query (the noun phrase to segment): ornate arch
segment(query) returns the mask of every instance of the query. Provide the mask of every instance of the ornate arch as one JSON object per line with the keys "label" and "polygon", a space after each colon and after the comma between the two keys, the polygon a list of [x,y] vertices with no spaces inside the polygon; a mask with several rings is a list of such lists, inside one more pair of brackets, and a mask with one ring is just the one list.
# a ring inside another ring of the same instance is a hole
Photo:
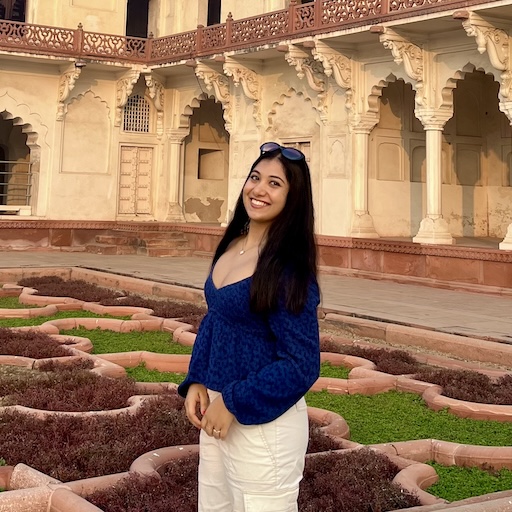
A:
{"label": "ornate arch", "polygon": [[496,78],[493,72],[482,67],[478,67],[470,62],[468,62],[460,69],[454,72],[452,76],[447,79],[444,86],[441,90],[441,108],[453,109],[453,91],[457,86],[458,81],[463,80],[467,74],[476,71],[482,71],[493,76],[496,81]]}
{"label": "ornate arch", "polygon": [[270,133],[274,128],[274,121],[277,114],[277,108],[284,105],[286,101],[294,96],[294,95],[303,99],[304,102],[309,103],[310,107],[315,113],[315,120],[316,124],[320,126],[321,124],[320,116],[318,111],[310,97],[301,92],[297,91],[295,88],[291,88],[286,92],[281,94],[278,100],[274,101],[271,108],[268,113],[267,118],[268,122],[268,126],[265,131]]}
{"label": "ornate arch", "polygon": [[49,145],[46,141],[48,132],[48,128],[43,122],[39,114],[32,112],[28,106],[23,103],[19,103],[11,96],[7,90],[0,90],[0,111],[1,115],[4,120],[13,120],[14,126],[22,126],[22,132],[27,135],[27,144],[31,150],[40,147],[42,142],[47,148]]}

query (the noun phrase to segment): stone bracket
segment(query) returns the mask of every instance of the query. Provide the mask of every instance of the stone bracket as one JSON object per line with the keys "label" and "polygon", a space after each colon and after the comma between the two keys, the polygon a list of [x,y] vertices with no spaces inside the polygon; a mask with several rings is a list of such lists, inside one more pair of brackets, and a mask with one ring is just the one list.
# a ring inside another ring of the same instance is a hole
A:
{"label": "stone bracket", "polygon": [[425,101],[423,89],[424,75],[424,53],[423,49],[405,37],[399,34],[390,28],[379,26],[371,27],[371,31],[379,34],[379,39],[385,48],[390,50],[396,64],[403,64],[407,76],[416,82],[415,86],[416,92],[415,101],[417,105],[423,105]]}
{"label": "stone bracket", "polygon": [[63,121],[65,114],[65,108],[66,103],[69,98],[71,91],[74,89],[76,82],[80,76],[83,67],[78,67],[74,65],[67,71],[62,74],[59,81],[58,100],[57,114],[56,121]]}
{"label": "stone bracket", "polygon": [[354,91],[353,82],[352,59],[347,56],[337,49],[317,39],[311,51],[314,59],[322,63],[324,74],[328,77],[333,77],[337,85],[346,91],[346,107],[348,111],[353,108],[353,97]]}
{"label": "stone bracket", "polygon": [[338,86],[344,89],[352,89],[352,60],[348,57],[336,49],[319,40],[314,43],[316,45],[311,49],[314,59],[322,63],[324,72],[327,77],[333,77]]}
{"label": "stone bracket", "polygon": [[289,65],[294,67],[297,72],[298,79],[306,78],[309,87],[318,94],[318,100],[315,109],[319,112],[321,121],[325,123],[327,119],[328,113],[326,82],[323,77],[324,75],[324,69],[322,63],[317,60],[307,51],[293,44],[281,44],[277,47],[279,51],[285,52],[285,59]]}
{"label": "stone bracket", "polygon": [[116,105],[115,126],[119,126],[121,125],[123,109],[127,102],[130,95],[131,95],[134,86],[137,82],[140,76],[141,72],[140,70],[135,70],[135,69],[126,73],[122,78],[117,81],[116,88]]}
{"label": "stone bracket", "polygon": [[226,123],[226,130],[231,133],[232,122],[229,80],[223,73],[209,66],[200,60],[194,65],[194,70],[197,77],[204,82],[205,86],[208,91],[213,91],[215,98],[222,104],[224,111],[224,119]]}
{"label": "stone bracket", "polygon": [[[507,31],[494,25],[493,23],[470,11],[456,11],[453,15],[454,18],[462,21],[462,25],[469,37],[474,37],[477,45],[477,49],[480,54],[487,52],[491,64],[496,70],[501,71],[500,95],[505,100],[512,99],[512,72],[510,64],[510,37]],[[509,119],[512,119],[506,109],[502,110]]]}
{"label": "stone bracket", "polygon": [[232,78],[235,87],[239,87],[241,84],[243,92],[247,98],[253,101],[253,116],[258,127],[261,127],[262,123],[261,118],[261,83],[259,79],[259,75],[254,71],[244,66],[232,58],[226,57],[223,67],[225,75]]}
{"label": "stone bracket", "polygon": [[144,72],[143,74],[148,91],[149,96],[152,100],[157,113],[157,125],[156,129],[158,137],[162,137],[164,132],[163,120],[164,116],[164,109],[165,87],[163,83],[151,72]]}

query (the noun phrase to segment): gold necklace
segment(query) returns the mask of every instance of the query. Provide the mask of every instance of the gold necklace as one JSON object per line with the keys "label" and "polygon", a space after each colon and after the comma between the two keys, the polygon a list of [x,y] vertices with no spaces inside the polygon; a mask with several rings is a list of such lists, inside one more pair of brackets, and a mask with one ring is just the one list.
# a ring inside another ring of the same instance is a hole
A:
{"label": "gold necklace", "polygon": [[258,246],[259,244],[258,245],[254,245],[248,248],[246,248],[247,240],[247,236],[246,236],[243,242],[243,246],[241,250],[239,251],[239,255],[242,255]]}
{"label": "gold necklace", "polygon": [[243,255],[246,251],[247,236],[246,236],[243,241],[243,246],[241,250],[239,251],[239,255]]}

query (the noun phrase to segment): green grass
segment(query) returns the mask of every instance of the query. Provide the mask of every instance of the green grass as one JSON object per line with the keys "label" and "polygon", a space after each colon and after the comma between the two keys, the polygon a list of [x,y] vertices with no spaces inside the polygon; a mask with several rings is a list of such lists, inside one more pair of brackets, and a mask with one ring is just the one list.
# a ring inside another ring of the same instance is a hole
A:
{"label": "green grass", "polygon": [[506,469],[502,469],[496,472],[490,472],[477,468],[465,468],[454,466],[445,466],[435,463],[429,463],[434,467],[440,478],[438,482],[429,488],[428,492],[451,502],[466,499],[475,496],[512,489],[512,471]]}
{"label": "green grass", "polygon": [[89,330],[80,327],[79,329],[63,330],[60,334],[86,337],[90,339],[93,345],[93,354],[112,353],[134,351],[145,351],[168,354],[191,354],[193,347],[183,346],[173,341],[172,334],[168,332],[154,331],[134,331],[126,333],[121,333],[108,330],[99,330],[101,329]]}
{"label": "green grass", "polygon": [[352,440],[362,444],[371,444],[431,438],[459,443],[490,446],[510,446],[512,442],[512,423],[493,421],[487,421],[459,418],[445,411],[434,412],[428,408],[420,396],[414,394],[392,391],[371,396],[361,395],[333,395],[324,391],[316,393],[310,392],[306,397],[308,405],[333,411],[341,415],[350,425]]}
{"label": "green grass", "polygon": [[54,320],[72,318],[114,318],[124,320],[129,320],[130,316],[117,317],[106,315],[100,315],[87,311],[79,310],[77,311],[62,311],[49,317],[47,316],[36,317],[27,319],[21,318],[0,319],[0,327],[11,327],[34,326],[40,325],[50,320]]}
{"label": "green grass", "polygon": [[351,369],[341,366],[334,366],[329,362],[325,362],[321,364],[320,372],[320,376],[323,377],[331,378],[348,379],[349,374]]}
{"label": "green grass", "polygon": [[[324,391],[317,393],[307,393],[308,405],[334,411],[344,417],[350,425],[352,441],[368,444],[431,438],[467,444],[493,446],[511,446],[512,424],[459,418],[444,411],[436,412],[430,410],[418,395],[392,391],[371,396],[357,395],[332,395]],[[456,501],[470,497],[512,488],[512,472],[507,470],[491,473],[474,468],[446,467],[432,462],[441,480],[427,491],[448,501]],[[96,354],[143,350],[159,353],[174,354],[191,354],[192,348],[179,345],[172,340],[171,334],[158,331],[121,333],[104,330],[72,329],[60,334],[82,336],[91,339]],[[185,378],[184,374],[149,370],[142,365],[127,369],[128,375],[140,382],[170,382],[179,383]],[[40,317],[32,319],[10,319],[0,320],[0,327],[12,327],[42,324],[49,319],[102,317],[82,310],[61,312],[51,317]],[[322,362],[321,376],[346,379],[350,369]],[[2,298],[0,302],[0,307],[12,309],[13,300],[17,303],[17,298]]]}
{"label": "green grass", "polygon": [[180,373],[166,372],[161,372],[157,370],[148,370],[143,363],[139,366],[132,368],[127,368],[126,370],[127,374],[138,382],[170,382],[174,383],[179,384],[184,380],[185,374]]}
{"label": "green grass", "polygon": [[39,306],[30,305],[22,304],[19,301],[18,297],[3,297],[1,298],[0,299],[0,309],[17,309],[34,308],[38,308]]}

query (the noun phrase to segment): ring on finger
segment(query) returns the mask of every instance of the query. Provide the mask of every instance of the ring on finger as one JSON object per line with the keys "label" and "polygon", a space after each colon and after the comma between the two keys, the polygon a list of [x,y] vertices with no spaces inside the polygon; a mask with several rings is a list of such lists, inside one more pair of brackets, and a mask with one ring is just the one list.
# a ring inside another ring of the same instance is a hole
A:
{"label": "ring on finger", "polygon": [[214,428],[212,430],[213,434],[219,434],[220,436],[221,430],[218,430]]}

